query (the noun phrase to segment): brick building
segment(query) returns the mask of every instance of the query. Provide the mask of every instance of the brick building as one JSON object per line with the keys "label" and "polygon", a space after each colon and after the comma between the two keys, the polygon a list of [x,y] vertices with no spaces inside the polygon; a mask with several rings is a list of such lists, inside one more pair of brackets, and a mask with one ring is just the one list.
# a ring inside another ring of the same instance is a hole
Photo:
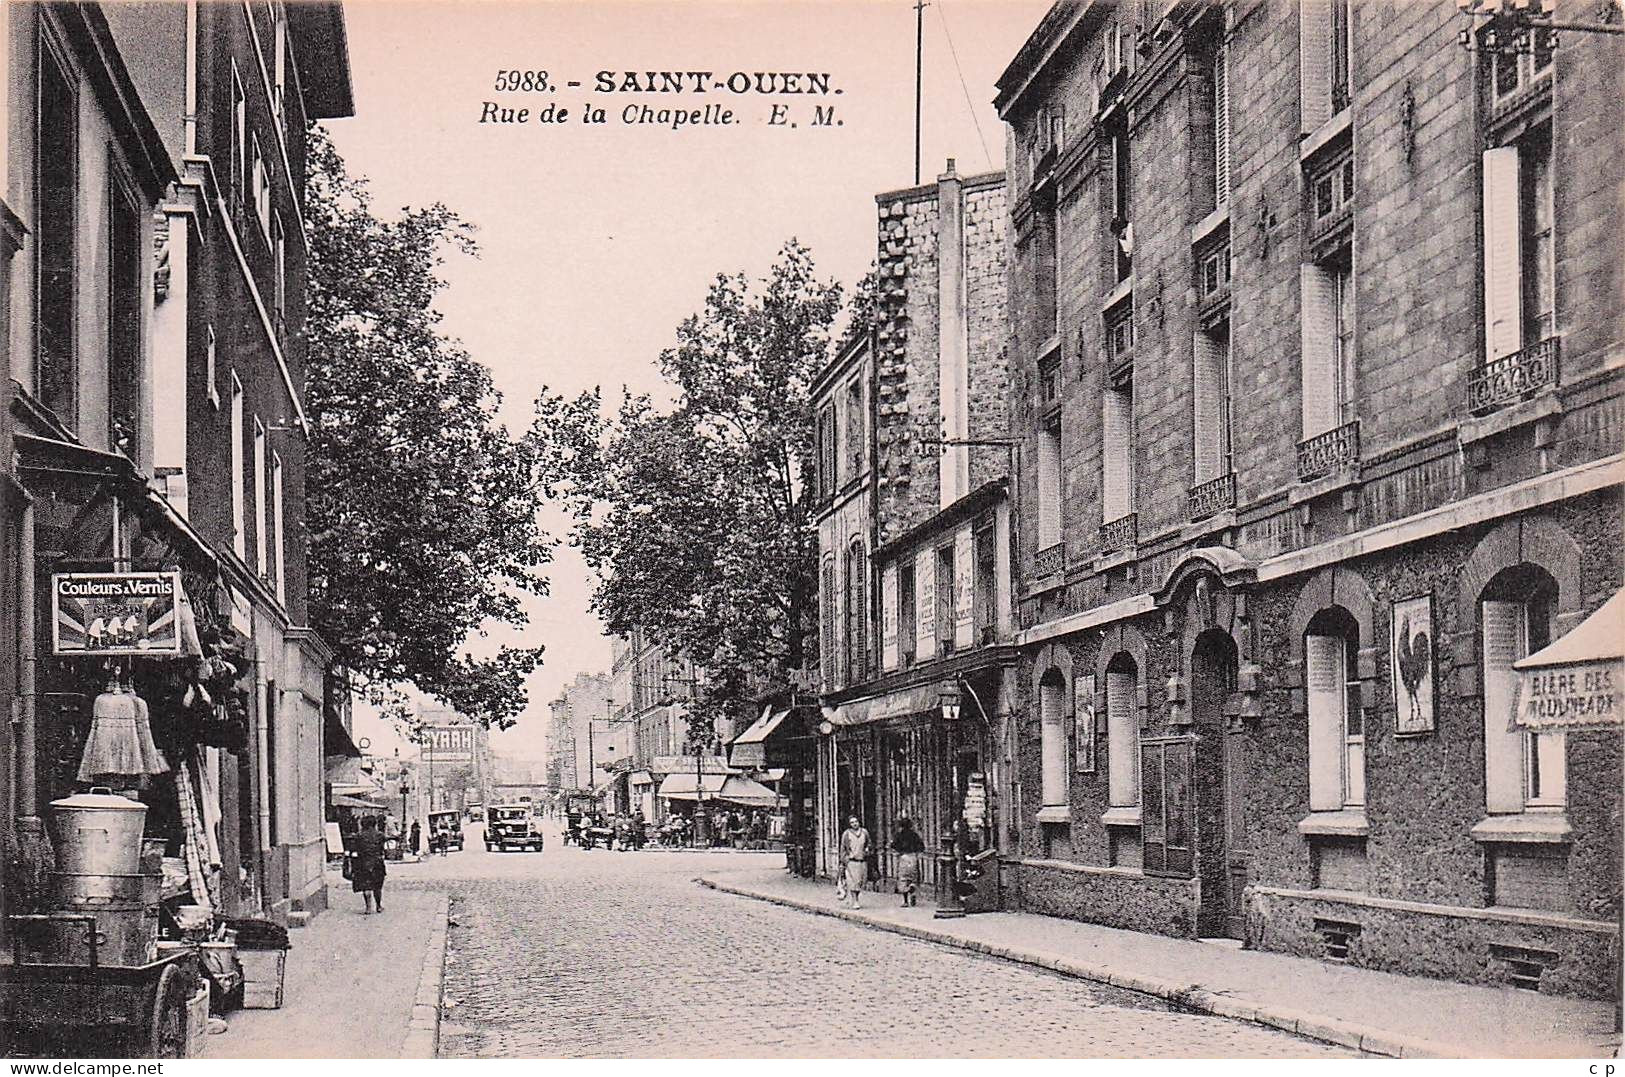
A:
{"label": "brick building", "polygon": [[[1007,213],[1003,173],[960,177],[951,162],[936,183],[877,195],[879,299],[872,339],[850,342],[812,386],[817,419],[822,683],[826,735],[819,741],[819,846],[823,871],[836,871],[834,846],[845,819],[856,814],[876,839],[874,874],[883,880],[895,874],[889,839],[898,818],[909,817],[930,845],[942,841],[961,824],[978,850],[997,845],[998,770],[1009,754],[1005,717],[1014,684],[1013,618],[1010,598],[1009,383],[1006,363]],[[957,700],[961,719],[947,718]]]}
{"label": "brick building", "polygon": [[1621,847],[1619,738],[1603,732],[1531,734],[1510,727],[1515,659],[1567,631],[1621,586],[1621,175],[1625,144],[1617,118],[1625,61],[1619,38],[1566,31],[1556,51],[1538,33],[1518,56],[1463,49],[1456,4],[1262,1],[1137,4],[1080,1],[1055,4],[999,79],[997,105],[1007,124],[1012,235],[1010,359],[1016,390],[1021,759],[1019,839],[1007,853],[1004,894],[1013,907],[1174,935],[1233,936],[1246,944],[1410,973],[1600,995],[1609,990]]}

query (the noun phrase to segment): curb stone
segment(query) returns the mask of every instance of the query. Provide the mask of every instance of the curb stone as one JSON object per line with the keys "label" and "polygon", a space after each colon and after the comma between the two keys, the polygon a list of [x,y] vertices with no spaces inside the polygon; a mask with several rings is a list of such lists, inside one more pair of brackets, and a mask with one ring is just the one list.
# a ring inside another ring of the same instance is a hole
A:
{"label": "curb stone", "polygon": [[400,1058],[417,1059],[434,1059],[438,1053],[444,972],[448,933],[449,897],[442,894],[425,951],[410,1022],[400,1052]]}
{"label": "curb stone", "polygon": [[1437,1041],[1393,1035],[1362,1024],[1253,1001],[1244,1002],[1197,985],[1131,974],[1105,967],[984,943],[928,928],[877,919],[855,911],[747,889],[700,877],[695,880],[699,885],[720,892],[766,902],[1022,964],[1036,966],[1079,979],[1102,983],[1169,1000],[1183,1011],[1208,1014],[1262,1025],[1311,1039],[1368,1053],[1397,1058],[1473,1058],[1473,1050]]}

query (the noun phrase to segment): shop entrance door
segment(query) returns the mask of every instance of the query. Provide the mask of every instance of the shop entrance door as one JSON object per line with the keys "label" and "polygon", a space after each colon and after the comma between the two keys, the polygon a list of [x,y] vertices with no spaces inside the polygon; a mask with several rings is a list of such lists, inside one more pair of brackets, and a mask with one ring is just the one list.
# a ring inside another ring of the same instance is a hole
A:
{"label": "shop entrance door", "polygon": [[1227,632],[1211,629],[1198,636],[1191,659],[1191,714],[1198,740],[1196,768],[1198,844],[1196,864],[1201,887],[1197,929],[1199,936],[1242,938],[1244,921],[1241,897],[1246,884],[1248,864],[1243,846],[1244,758],[1238,734],[1230,733],[1223,710],[1226,700],[1236,688],[1237,658],[1236,646]]}

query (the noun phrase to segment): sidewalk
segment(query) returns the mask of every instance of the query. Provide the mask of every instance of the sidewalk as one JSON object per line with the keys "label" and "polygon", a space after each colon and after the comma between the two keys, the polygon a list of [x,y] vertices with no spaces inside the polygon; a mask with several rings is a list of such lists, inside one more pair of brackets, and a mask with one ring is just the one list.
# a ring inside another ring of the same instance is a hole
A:
{"label": "sidewalk", "polygon": [[865,892],[860,912],[838,907],[832,884],[792,878],[779,871],[731,871],[696,880],[703,886],[1048,969],[1170,999],[1186,1009],[1260,1023],[1327,1042],[1391,1057],[1612,1057],[1619,1048],[1611,1003],[1402,976],[1207,942],[1171,938],[1025,913],[994,913],[937,921],[923,894],[920,907],[901,909],[896,895]]}
{"label": "sidewalk", "polygon": [[239,1010],[227,1015],[228,1032],[206,1037],[202,1058],[433,1058],[437,1047],[441,985],[447,928],[447,897],[442,893],[385,888],[385,913],[363,917],[360,899],[341,878],[328,881],[332,907],[313,918],[305,928],[292,930],[284,982],[284,1006],[275,1010]]}

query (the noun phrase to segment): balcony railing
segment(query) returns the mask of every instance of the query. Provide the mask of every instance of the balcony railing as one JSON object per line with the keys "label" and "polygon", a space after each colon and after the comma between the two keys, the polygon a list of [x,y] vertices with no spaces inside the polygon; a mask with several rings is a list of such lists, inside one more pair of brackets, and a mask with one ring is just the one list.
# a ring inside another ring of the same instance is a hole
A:
{"label": "balcony railing", "polygon": [[1037,577],[1044,578],[1061,574],[1064,570],[1065,554],[1064,543],[1057,543],[1038,552],[1035,558],[1034,572]]}
{"label": "balcony railing", "polygon": [[1358,419],[1299,442],[1297,468],[1299,481],[1308,481],[1324,477],[1347,465],[1357,462],[1359,458],[1359,432]]}
{"label": "balcony railing", "polygon": [[1137,513],[1130,513],[1115,520],[1103,524],[1100,531],[1102,553],[1110,553],[1134,547],[1137,542]]}
{"label": "balcony railing", "polygon": [[1469,375],[1467,392],[1469,412],[1475,414],[1489,412],[1530,395],[1539,390],[1557,385],[1559,372],[1559,338],[1551,337],[1520,351],[1485,364]]}
{"label": "balcony railing", "polygon": [[1236,499],[1234,474],[1230,473],[1189,488],[1188,496],[1188,515],[1191,520],[1200,520],[1235,506]]}

